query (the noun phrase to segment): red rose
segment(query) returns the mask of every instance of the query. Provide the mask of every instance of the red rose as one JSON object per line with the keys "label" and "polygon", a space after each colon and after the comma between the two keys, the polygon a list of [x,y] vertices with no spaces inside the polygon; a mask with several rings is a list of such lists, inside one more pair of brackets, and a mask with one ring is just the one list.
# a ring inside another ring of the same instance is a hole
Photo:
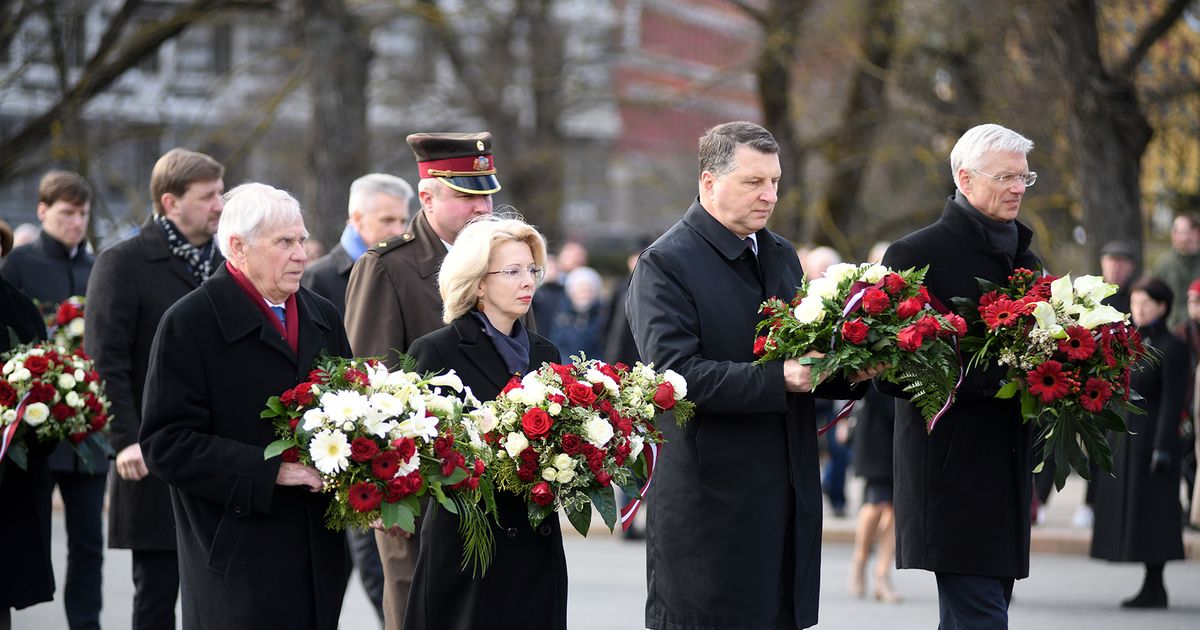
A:
{"label": "red rose", "polygon": [[79,444],[89,436],[88,432],[84,431],[80,432],[72,433],[67,436],[69,441],[74,444]]}
{"label": "red rose", "polygon": [[596,480],[602,487],[609,487],[611,482],[611,476],[606,472],[602,471],[594,475]]}
{"label": "red rose", "polygon": [[629,370],[629,366],[622,362],[617,362],[614,366],[616,370],[620,373],[627,373]]}
{"label": "red rose", "polygon": [[405,497],[410,496],[420,491],[423,485],[423,479],[417,470],[407,475],[400,476],[392,479],[387,482],[385,488],[384,501],[393,503]]}
{"label": "red rose", "polygon": [[964,318],[956,314],[949,314],[944,316],[949,323],[954,327],[954,334],[961,337],[965,335],[967,331],[967,324]]}
{"label": "red rose", "polygon": [[280,403],[286,407],[291,406],[295,403],[295,392],[292,388],[282,393],[279,398]]}
{"label": "red rose", "polygon": [[382,480],[389,480],[395,477],[399,469],[399,454],[393,450],[387,450],[379,453],[372,461],[371,466],[373,475]]}
{"label": "red rose", "polygon": [[613,410],[613,406],[611,402],[607,400],[602,399],[595,402],[595,407],[600,411],[607,414]]}
{"label": "red rose", "polygon": [[920,348],[923,343],[923,337],[914,324],[903,329],[897,333],[897,341],[899,348],[905,351],[914,351]]}
{"label": "red rose", "polygon": [[901,276],[895,273],[890,273],[882,279],[882,281],[884,290],[892,295],[896,295],[908,285]]}
{"label": "red rose", "polygon": [[414,439],[407,437],[403,437],[394,440],[390,443],[392,447],[398,455],[400,461],[404,462],[408,462],[416,452],[416,445]]}
{"label": "red rose", "polygon": [[558,375],[562,379],[568,378],[572,377],[572,366],[568,365],[553,363],[549,364],[550,369]]}
{"label": "red rose", "polygon": [[35,381],[31,383],[26,399],[29,404],[40,402],[45,403],[49,403],[53,402],[56,392],[55,387],[51,384],[39,381]]}
{"label": "red rose", "polygon": [[522,417],[521,423],[525,434],[531,439],[544,439],[553,425],[553,420],[545,410],[536,407],[526,412]]}
{"label": "red rose", "polygon": [[424,480],[418,471],[414,471],[400,478],[404,481],[404,486],[409,492],[409,494],[414,494],[418,492],[423,488]]}
{"label": "red rose", "polygon": [[517,475],[522,482],[527,483],[534,481],[537,477],[537,471],[536,467],[530,466],[523,466],[518,468]]}
{"label": "red rose", "polygon": [[300,418],[296,417],[297,418],[291,418],[288,422],[290,428],[292,432],[295,432],[298,426]]}
{"label": "red rose", "polygon": [[515,389],[519,389],[523,386],[520,378],[516,376],[512,376],[501,391],[501,395],[505,394]]}
{"label": "red rose", "polygon": [[547,395],[547,400],[552,403],[563,405],[567,404],[567,398],[561,394],[555,393],[551,393]]}
{"label": "red rose", "polygon": [[307,406],[313,403],[314,397],[311,391],[313,384],[310,382],[304,382],[293,388],[294,398],[296,402],[299,406]]}
{"label": "red rose", "polygon": [[756,357],[761,357],[766,353],[767,347],[766,349],[768,338],[765,336],[758,336],[755,341],[753,352]]}
{"label": "red rose", "polygon": [[89,424],[91,431],[101,431],[108,424],[108,415],[101,413],[95,415],[90,419]]}
{"label": "red rose", "polygon": [[914,324],[923,337],[937,337],[941,329],[941,324],[935,316],[931,315],[925,315]]}
{"label": "red rose", "polygon": [[843,339],[854,345],[861,345],[865,340],[869,331],[869,327],[860,319],[854,319],[843,323],[841,331]]}
{"label": "red rose", "polygon": [[85,373],[84,383],[99,382],[99,374],[94,370],[90,370]]}
{"label": "red rose", "polygon": [[348,502],[353,509],[358,512],[369,512],[379,507],[383,498],[383,494],[379,487],[373,482],[359,482],[350,486],[348,493]]}
{"label": "red rose", "polygon": [[15,406],[17,399],[15,390],[12,387],[6,380],[0,380],[0,406],[11,408]]}
{"label": "red rose", "polygon": [[663,410],[668,410],[674,407],[676,402],[675,397],[675,391],[670,382],[665,381],[658,385],[653,397],[653,403]]}
{"label": "red rose", "polygon": [[595,402],[596,396],[591,386],[587,384],[575,382],[565,387],[565,393],[570,402],[579,406],[589,406]]}
{"label": "red rose", "polygon": [[476,458],[473,467],[473,474],[477,476],[482,475],[486,468],[485,463],[480,459]]}
{"label": "red rose", "polygon": [[37,355],[27,357],[24,362],[24,367],[29,370],[32,375],[36,376],[40,376],[45,373],[49,366],[49,360],[44,356],[35,356]]}
{"label": "red rose", "polygon": [[931,299],[928,291],[926,287],[922,285],[918,289],[918,297],[922,302],[922,306],[931,302]]}
{"label": "red rose", "polygon": [[555,498],[552,490],[546,481],[542,481],[534,485],[531,491],[532,501],[539,506],[546,506],[551,504]]}
{"label": "red rose", "polygon": [[568,433],[562,436],[561,443],[562,451],[569,455],[575,455],[579,453],[583,442],[579,436]]}
{"label": "red rose", "polygon": [[74,410],[62,402],[55,404],[51,407],[51,415],[57,420],[61,422],[74,415]]}
{"label": "red rose", "polygon": [[364,437],[355,437],[351,443],[351,459],[357,462],[365,462],[371,460],[380,450],[374,440]]}
{"label": "red rose", "polygon": [[889,307],[891,302],[887,294],[880,290],[873,287],[866,290],[862,300],[863,307],[866,312],[871,315],[875,315],[881,313]]}
{"label": "red rose", "polygon": [[628,436],[632,431],[633,424],[632,419],[625,417],[619,417],[616,423],[617,430],[621,435]]}
{"label": "red rose", "polygon": [[59,304],[55,318],[56,325],[61,326],[66,325],[76,318],[83,317],[83,311],[75,304],[69,301],[65,301]]}
{"label": "red rose", "polygon": [[913,297],[904,300],[899,303],[896,310],[897,316],[904,320],[915,316],[924,307],[919,297]]}
{"label": "red rose", "polygon": [[452,436],[440,436],[434,440],[434,451],[437,456],[441,458],[447,457],[453,449],[453,440]]}
{"label": "red rose", "polygon": [[601,373],[609,377],[615,382],[619,383],[620,377],[616,370],[610,365],[606,364],[601,364],[598,369]]}
{"label": "red rose", "polygon": [[281,457],[282,457],[282,461],[290,463],[297,463],[300,459],[300,449],[297,447],[290,447],[282,452]]}
{"label": "red rose", "polygon": [[369,380],[366,374],[363,372],[353,368],[350,368],[345,371],[344,376],[345,379],[348,383],[366,387],[369,383]]}
{"label": "red rose", "polygon": [[593,391],[597,396],[605,391],[605,386],[601,383],[596,383],[592,385]]}
{"label": "red rose", "polygon": [[521,451],[518,456],[526,464],[532,466],[537,464],[539,457],[538,452],[532,447],[528,447]]}
{"label": "red rose", "polygon": [[318,369],[314,369],[309,372],[308,379],[309,382],[320,384],[327,381],[328,375],[325,371]]}
{"label": "red rose", "polygon": [[84,395],[84,403],[88,410],[94,413],[102,412],[104,409],[103,405],[97,397],[90,392],[89,392]]}

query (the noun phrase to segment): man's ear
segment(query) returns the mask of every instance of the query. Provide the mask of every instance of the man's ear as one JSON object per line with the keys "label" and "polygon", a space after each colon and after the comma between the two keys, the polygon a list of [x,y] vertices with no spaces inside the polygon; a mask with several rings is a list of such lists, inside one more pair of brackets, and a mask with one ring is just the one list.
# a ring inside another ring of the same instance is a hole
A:
{"label": "man's ear", "polygon": [[49,206],[43,202],[39,202],[37,208],[36,214],[39,222],[44,222],[46,218],[46,215],[49,209]]}

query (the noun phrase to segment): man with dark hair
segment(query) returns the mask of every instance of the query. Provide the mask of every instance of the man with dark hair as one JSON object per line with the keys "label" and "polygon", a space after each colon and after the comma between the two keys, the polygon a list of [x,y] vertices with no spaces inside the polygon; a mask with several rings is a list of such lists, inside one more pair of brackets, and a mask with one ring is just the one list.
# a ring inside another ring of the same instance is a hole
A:
{"label": "man with dark hair", "polygon": [[175,529],[168,485],[148,471],[138,439],[141,426],[145,379],[149,369],[151,345],[160,320],[168,308],[207,279],[224,260],[212,242],[222,210],[224,167],[212,157],[178,147],[164,154],[153,167],[150,187],[155,213],[143,224],[139,234],[100,252],[88,289],[85,346],[104,382],[113,408],[110,441],[116,453],[116,475],[112,475],[109,514],[109,548],[132,550],[132,574],[135,588],[131,628],[141,630],[174,629],[179,581]]}
{"label": "man with dark hair", "polygon": [[[93,193],[91,185],[80,175],[67,171],[49,171],[39,183],[37,215],[43,229],[37,240],[13,250],[0,272],[8,282],[39,303],[44,315],[55,312],[58,304],[70,297],[85,294],[94,259],[87,250],[85,241]],[[66,443],[59,445],[50,457],[50,467],[54,484],[58,486],[65,508],[69,552],[63,601],[70,628],[98,628],[102,599],[103,536],[101,518],[108,462],[104,452],[89,441],[78,445],[84,457],[77,456]]]}
{"label": "man with dark hair", "polygon": [[[817,624],[822,517],[813,397],[861,398],[867,387],[836,378],[814,389],[814,374],[797,359],[754,365],[753,347],[760,303],[771,296],[790,301],[804,274],[792,244],[765,227],[776,202],[781,171],[777,145],[768,130],[749,122],[730,122],[709,129],[700,141],[699,195],[683,218],[645,251],[634,269],[625,309],[642,359],[681,374],[687,380],[687,397],[696,403],[696,415],[684,428],[666,421],[660,426],[669,444],[655,468],[655,483],[648,509],[646,626],[657,629],[793,629]],[[873,370],[854,376],[859,382],[878,373]]]}
{"label": "man with dark hair", "polygon": [[1163,254],[1158,260],[1153,272],[1154,276],[1163,280],[1173,292],[1175,299],[1168,321],[1168,326],[1173,329],[1179,327],[1187,320],[1186,305],[1186,295],[1189,284],[1200,275],[1200,214],[1193,212],[1182,212],[1175,217],[1170,231],[1171,249]]}

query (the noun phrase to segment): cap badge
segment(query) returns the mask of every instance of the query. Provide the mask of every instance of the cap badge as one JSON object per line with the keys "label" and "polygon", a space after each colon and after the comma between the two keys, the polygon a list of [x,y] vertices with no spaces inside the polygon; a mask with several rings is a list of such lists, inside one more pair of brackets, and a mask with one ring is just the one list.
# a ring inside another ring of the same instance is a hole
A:
{"label": "cap badge", "polygon": [[487,170],[491,167],[487,158],[483,156],[478,156],[475,160],[473,164],[473,169],[477,171],[482,171]]}
{"label": "cap badge", "polygon": [[477,140],[476,144],[477,148],[477,150],[482,151],[486,150],[485,149],[485,145],[483,141],[481,140]]}

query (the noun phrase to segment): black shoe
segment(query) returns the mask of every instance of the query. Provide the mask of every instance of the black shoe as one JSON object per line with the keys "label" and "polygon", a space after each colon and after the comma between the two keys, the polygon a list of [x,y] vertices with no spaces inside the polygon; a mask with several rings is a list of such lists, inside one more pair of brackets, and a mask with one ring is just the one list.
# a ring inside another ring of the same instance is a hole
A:
{"label": "black shoe", "polygon": [[1133,598],[1122,601],[1121,607],[1126,608],[1155,609],[1168,608],[1168,600],[1166,590],[1158,590],[1148,591],[1144,590],[1140,592]]}

